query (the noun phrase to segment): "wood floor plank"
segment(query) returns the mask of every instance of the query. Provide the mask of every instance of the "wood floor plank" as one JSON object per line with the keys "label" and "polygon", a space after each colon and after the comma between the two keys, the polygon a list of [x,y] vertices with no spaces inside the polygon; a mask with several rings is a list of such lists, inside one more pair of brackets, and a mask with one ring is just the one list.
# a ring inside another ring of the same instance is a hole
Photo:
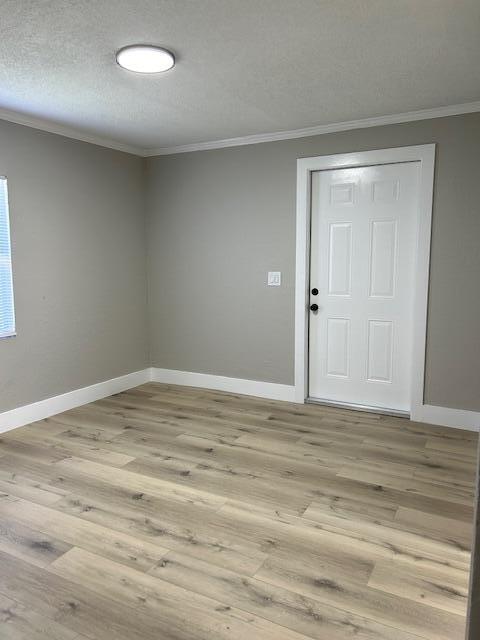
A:
{"label": "wood floor plank", "polygon": [[[202,494],[126,471],[108,467],[80,459],[71,459],[60,465],[49,468],[36,464],[36,474],[43,473],[46,480],[50,475],[51,481],[78,493],[73,493],[54,506],[58,510],[121,532],[133,534],[149,541],[157,541],[173,548],[187,548],[195,552],[235,566],[239,565],[249,573],[255,570],[264,559],[264,554],[251,544],[236,544],[234,535],[231,541],[212,527],[203,524],[209,520],[208,514],[213,512],[224,503],[224,499],[219,500],[213,495],[208,495],[208,501]],[[197,522],[202,525],[201,535],[197,534]]]}
{"label": "wood floor plank", "polygon": [[[161,491],[152,496],[147,493],[148,486],[141,492],[129,486],[130,474],[112,475],[105,469],[95,477],[82,473],[83,465],[59,469],[53,465],[50,469],[36,462],[35,473],[64,487],[82,494],[71,493],[68,497],[56,504],[55,508],[63,513],[100,525],[104,530],[129,534],[146,543],[153,543],[173,549],[180,549],[224,566],[242,570],[248,575],[252,574],[264,560],[265,556],[258,545],[236,540],[235,536],[227,538],[224,532],[208,524],[208,512],[212,512],[212,503],[203,503],[189,493]],[[59,521],[52,511],[48,511],[48,522]],[[136,551],[133,555],[134,560],[140,555]],[[197,522],[202,524],[199,531]]]}
{"label": "wood floor plank", "polygon": [[246,505],[226,505],[217,512],[217,523],[223,527],[228,534],[236,530],[237,536],[263,544],[262,548],[272,554],[282,553],[285,557],[291,552],[298,560],[305,556],[311,560],[316,556],[321,557],[324,570],[330,565],[331,576],[340,575],[345,571],[349,579],[363,583],[365,575],[376,561],[396,559],[406,564],[447,565],[462,569],[469,567],[469,555],[466,550],[454,544],[447,544],[378,524],[368,522],[339,526],[327,522],[321,523],[311,522],[303,518],[293,518],[288,514],[276,520],[249,511]]}
{"label": "wood floor plank", "polygon": [[459,578],[451,571],[447,577],[445,572],[438,574],[434,571],[428,572],[405,571],[393,563],[377,563],[368,582],[369,586],[380,591],[395,595],[440,609],[442,611],[448,611],[462,616],[466,615],[468,592],[468,572],[461,573]]}
{"label": "wood floor plank", "polygon": [[354,640],[463,640],[473,514],[476,433],[412,422],[407,419],[310,404],[301,405],[202,389],[150,383],[6,433],[0,437],[0,639],[13,640]]}
{"label": "wood floor plank", "polygon": [[63,452],[57,452],[32,442],[22,441],[4,436],[0,438],[0,454],[4,454],[8,455],[13,454],[17,456],[26,458],[27,460],[32,459],[44,462],[48,464],[65,458],[67,454]]}
{"label": "wood floor plank", "polygon": [[403,507],[399,507],[395,516],[395,522],[401,527],[409,531],[414,531],[425,535],[431,535],[439,539],[449,540],[458,547],[470,551],[472,534],[472,528],[470,524],[463,521],[445,517],[441,515],[437,515]]}
{"label": "wood floor plank", "polygon": [[[4,458],[0,464],[0,492],[31,500],[40,504],[53,504],[63,497],[66,493],[62,488],[49,485],[34,477],[29,477],[20,473],[22,467],[18,463],[13,465],[11,463],[20,460],[15,456],[9,456],[8,459]],[[26,461],[27,466],[30,466],[30,461]]]}
{"label": "wood floor plank", "polygon": [[[308,508],[303,515],[304,519],[311,520],[322,525],[323,530],[344,532],[353,538],[378,542],[401,553],[409,550],[425,557],[435,558],[440,557],[452,566],[469,567],[470,553],[468,541],[463,542],[464,536],[455,534],[454,530],[447,530],[443,528],[450,519],[438,518],[439,526],[435,527],[436,518],[425,513],[425,520],[430,523],[423,528],[398,517],[398,510],[394,520],[386,520],[357,517],[353,519],[327,511],[316,504]],[[421,521],[421,512],[417,512]],[[415,510],[404,510],[410,513]]]}
{"label": "wood floor plank", "polygon": [[372,485],[385,487],[398,490],[408,494],[414,494],[438,499],[454,503],[459,503],[468,506],[472,504],[474,498],[472,488],[467,489],[463,487],[456,487],[430,482],[416,478],[406,478],[397,476],[373,469],[360,469],[351,466],[342,468],[339,472],[337,476],[349,479],[364,482]]}
{"label": "wood floor plank", "polygon": [[283,505],[296,513],[302,513],[311,501],[311,497],[307,495],[305,487],[296,487],[291,483],[282,487],[272,479],[265,479],[249,472],[238,472],[212,465],[187,462],[183,463],[180,468],[164,462],[160,459],[153,460],[149,458],[138,458],[133,462],[128,464],[125,469],[146,476],[158,478],[165,482],[175,482],[180,486],[191,488],[196,487],[204,493],[217,496],[225,501],[230,497],[234,497],[240,500],[247,496],[249,500],[268,507],[279,507]]}
{"label": "wood floor plank", "polygon": [[224,532],[208,524],[202,525],[192,521],[186,526],[167,515],[155,517],[147,516],[136,508],[120,510],[116,507],[95,499],[84,499],[80,496],[70,496],[55,507],[63,512],[117,531],[130,534],[139,540],[145,540],[151,543],[158,543],[170,550],[178,550],[222,566],[240,571],[246,575],[252,575],[262,563],[266,556],[261,546],[244,539],[238,539],[234,536],[226,536]]}
{"label": "wood floor plank", "polygon": [[403,418],[384,416],[380,416],[380,424],[386,424],[396,429],[400,426],[403,429],[411,433],[424,435],[428,437],[442,438],[446,441],[455,440],[471,441],[472,446],[476,447],[478,440],[478,432],[466,430],[425,423],[421,423]]}
{"label": "wood floor plank", "polygon": [[[65,551],[74,546],[79,546],[88,551],[94,552],[117,562],[146,571],[158,562],[169,550],[163,546],[140,539],[128,534],[65,514],[52,509],[23,500],[1,500],[0,505],[0,515],[4,523],[12,522],[14,527],[23,527],[31,526],[36,532],[41,534],[40,543],[44,540],[50,540],[53,536],[64,543]],[[56,541],[52,554],[60,547]],[[32,562],[31,552],[26,559]],[[25,553],[15,555],[25,558]]]}
{"label": "wood floor plank", "polygon": [[358,500],[355,496],[325,496],[323,497],[317,496],[315,500],[311,503],[303,515],[308,514],[321,523],[322,514],[326,512],[353,520],[370,521],[384,520],[385,521],[394,519],[398,510],[398,505],[393,503],[378,501],[379,502]]}
{"label": "wood floor plank", "polygon": [[238,574],[195,559],[191,557],[171,552],[156,566],[148,573],[197,593],[206,595],[228,605],[232,604],[240,609],[260,616],[318,640],[344,640],[351,639],[353,634],[357,639],[400,640],[413,640],[418,637],[399,630],[379,624],[374,621],[324,604],[315,600],[253,578],[247,578]]}
{"label": "wood floor plank", "polygon": [[451,440],[447,441],[433,437],[432,437],[427,440],[426,445],[426,450],[433,450],[445,452],[451,454],[453,453],[458,454],[463,457],[476,459],[476,448],[471,446],[471,442],[467,441]]}
{"label": "wood floor plank", "polygon": [[0,522],[0,549],[15,556],[41,567],[45,567],[61,555],[70,549],[70,545],[56,538],[52,535],[45,534],[19,523],[15,520],[7,517],[1,511],[3,500],[0,504],[0,514],[2,514]]}
{"label": "wood floor plank", "polygon": [[198,504],[216,509],[223,505],[226,499],[198,488],[184,487],[169,481],[165,481],[160,478],[133,472],[127,468],[118,469],[80,458],[73,457],[65,459],[61,459],[56,467],[57,471],[64,469],[68,470],[73,469],[85,474],[91,474],[102,480],[109,481],[116,481],[128,485],[132,492],[140,492],[144,491],[152,495],[161,497],[167,495],[184,499],[193,504]]}
{"label": "wood floor plank", "polygon": [[[51,619],[63,626],[71,633],[83,634],[92,640],[158,640],[159,635],[158,621],[145,616],[138,616],[135,608],[107,597],[104,592],[92,591],[85,586],[79,573],[75,581],[68,580],[58,575],[35,566],[0,551],[0,565],[2,569],[0,576],[0,593],[28,608],[36,611],[47,619]],[[174,629],[163,629],[162,640],[194,640],[194,635],[180,637]],[[69,635],[64,635],[61,640],[70,640]]]}
{"label": "wood floor plank", "polygon": [[[397,482],[397,488],[392,488],[382,483],[376,471],[375,478],[366,476],[361,480],[357,477],[366,472],[351,469],[356,478],[347,478],[338,473],[332,481],[323,480],[311,490],[312,501],[336,498],[345,499],[353,499],[361,503],[396,507],[403,506],[410,508],[461,519],[467,522],[471,522],[473,517],[473,500],[468,504],[449,501],[438,497],[432,497],[413,492],[409,492],[404,489],[408,486],[403,479]],[[367,478],[376,482],[366,482]]]}
{"label": "wood floor plank", "polygon": [[[100,447],[94,443],[87,443],[75,442],[73,445],[71,439],[67,440],[61,438],[61,434],[55,434],[55,436],[50,436],[37,432],[29,436],[29,441],[51,450],[63,457],[67,457],[75,455],[89,460],[96,461],[112,466],[123,466],[134,460],[134,456],[123,453],[110,450],[104,447]],[[17,440],[15,432],[9,440]]]}
{"label": "wood floor plank", "polygon": [[454,638],[461,640],[464,634],[465,622],[462,616],[443,611],[394,595],[365,586],[361,587],[342,578],[332,579],[326,575],[313,564],[298,564],[294,559],[270,557],[254,576],[260,580],[320,601],[332,607],[343,608],[354,614],[373,619],[382,624],[403,630],[430,640],[450,640]]}
{"label": "wood floor plank", "polygon": [[246,613],[232,606],[225,606],[220,602],[211,598],[174,585],[155,576],[147,575],[78,549],[74,548],[49,566],[49,571],[73,581],[86,581],[90,589],[96,593],[105,593],[115,601],[141,611],[145,617],[151,617],[158,626],[158,631],[161,638],[164,629],[170,632],[174,630],[178,638],[193,638],[215,640],[234,638],[238,639],[256,637],[266,640],[305,640],[305,636],[255,615]]}
{"label": "wood floor plank", "polygon": [[473,467],[472,462],[465,464],[465,458],[459,454],[430,449],[407,450],[397,446],[382,446],[371,444],[362,443],[360,451],[357,452],[357,458],[362,459],[376,461],[385,463],[402,464],[409,466],[414,466],[417,471],[421,470],[430,471],[434,470],[454,474],[459,473]]}
{"label": "wood floor plank", "polygon": [[166,435],[178,435],[185,432],[186,428],[181,421],[175,419],[171,416],[156,417],[151,415],[138,419],[133,416],[124,416],[122,412],[118,412],[109,408],[97,407],[95,402],[72,410],[68,413],[60,414],[49,419],[61,428],[54,436],[64,439],[75,439],[80,442],[87,440],[87,444],[93,441],[99,443],[109,442],[113,438],[130,429],[135,429],[149,433],[156,432],[160,429]]}
{"label": "wood floor plank", "polygon": [[[307,442],[297,438],[287,441],[284,434],[278,437],[277,432],[248,434],[240,436],[232,445],[237,452],[274,456],[282,460],[285,465],[289,459],[314,465],[316,468],[337,469],[339,465],[346,463],[352,457],[342,454],[335,454],[330,448],[333,441],[330,437],[311,439]],[[184,439],[189,435],[185,434]]]}
{"label": "wood floor plank", "polygon": [[36,612],[30,607],[25,606],[1,594],[0,595],[0,631],[2,640],[79,640],[79,635],[73,631],[53,620]]}

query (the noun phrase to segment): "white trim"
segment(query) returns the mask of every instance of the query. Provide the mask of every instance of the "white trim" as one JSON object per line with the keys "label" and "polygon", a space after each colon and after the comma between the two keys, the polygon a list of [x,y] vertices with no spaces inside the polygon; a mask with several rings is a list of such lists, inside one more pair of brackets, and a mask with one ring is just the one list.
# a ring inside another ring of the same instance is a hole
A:
{"label": "white trim", "polygon": [[[76,390],[21,407],[0,413],[0,434],[16,428],[57,414],[135,387],[151,381],[155,382],[185,386],[191,386],[284,401],[295,402],[295,386],[233,378],[208,374],[187,372],[157,368],[147,368],[142,370]],[[423,405],[415,420],[417,421],[476,431],[480,431],[480,413],[427,405]]]}
{"label": "white trim", "polygon": [[135,372],[62,394],[4,412],[0,414],[0,433],[31,423],[88,403],[95,401],[140,385],[150,381],[152,371],[148,368],[143,370]]}
{"label": "white trim", "polygon": [[430,253],[431,219],[432,213],[435,150],[435,144],[422,145],[344,154],[297,159],[297,212],[296,235],[296,276],[295,325],[295,400],[303,403],[307,395],[308,330],[309,270],[308,262],[310,240],[309,236],[311,176],[312,171],[400,162],[419,161],[420,165],[416,255],[413,330],[413,343],[411,383],[411,415],[413,420],[417,420],[423,406],[427,313]]}
{"label": "white trim", "polygon": [[209,150],[308,137],[349,130],[410,122],[471,113],[480,112],[480,101],[420,110],[320,125],[298,129],[256,134],[232,138],[195,143],[169,147],[162,147],[147,149],[80,131],[73,127],[45,120],[39,117],[20,113],[5,109],[0,109],[0,119],[51,133],[143,157],[148,157]]}
{"label": "white trim", "polygon": [[49,121],[30,115],[23,114],[5,109],[0,109],[0,119],[17,124],[70,138],[99,146],[140,156],[144,156],[144,151],[142,148],[126,144],[110,139],[80,131],[73,127]]}
{"label": "white trim", "polygon": [[480,101],[407,112],[334,123],[315,126],[299,129],[269,133],[256,134],[240,137],[167,147],[162,147],[151,149],[145,149],[142,154],[145,157],[165,155],[217,149],[269,142],[309,137],[342,131],[403,123],[478,112],[480,111]]}
{"label": "white trim", "polygon": [[294,402],[294,387],[289,385],[227,377],[209,374],[189,372],[158,368],[152,368],[152,375],[151,380],[155,382],[212,389],[216,390],[277,400],[289,401]]}
{"label": "white trim", "polygon": [[417,411],[415,416],[410,419],[420,422],[428,423],[450,427],[474,431],[480,431],[480,412],[448,408],[423,404]]}

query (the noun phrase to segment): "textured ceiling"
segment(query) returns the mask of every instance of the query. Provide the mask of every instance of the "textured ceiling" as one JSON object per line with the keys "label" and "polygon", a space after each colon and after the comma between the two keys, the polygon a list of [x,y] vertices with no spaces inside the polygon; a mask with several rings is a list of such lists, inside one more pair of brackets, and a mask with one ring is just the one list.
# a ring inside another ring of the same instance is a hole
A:
{"label": "textured ceiling", "polygon": [[[480,100],[480,0],[72,0],[0,0],[0,107],[53,122],[122,143],[148,149],[300,128]],[[163,45],[176,53],[177,65],[173,71],[155,76],[138,76],[116,66],[114,52],[125,45],[140,42]]]}

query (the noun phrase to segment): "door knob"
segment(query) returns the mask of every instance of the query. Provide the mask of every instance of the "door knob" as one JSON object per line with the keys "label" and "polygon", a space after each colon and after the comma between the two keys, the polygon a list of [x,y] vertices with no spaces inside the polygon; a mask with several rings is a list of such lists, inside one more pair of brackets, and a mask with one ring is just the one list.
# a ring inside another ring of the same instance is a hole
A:
{"label": "door knob", "polygon": [[318,304],[311,304],[310,306],[310,310],[313,311],[318,311],[319,307]]}
{"label": "door knob", "polygon": [[317,296],[319,292],[317,288],[313,288],[312,287],[311,294]]}

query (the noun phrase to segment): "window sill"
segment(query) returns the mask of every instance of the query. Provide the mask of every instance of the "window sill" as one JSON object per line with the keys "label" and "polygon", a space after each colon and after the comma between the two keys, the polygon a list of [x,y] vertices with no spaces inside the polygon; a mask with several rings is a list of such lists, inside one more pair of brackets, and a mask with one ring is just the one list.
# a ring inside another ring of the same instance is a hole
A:
{"label": "window sill", "polygon": [[10,333],[1,334],[0,332],[0,340],[3,338],[13,338],[17,336],[17,333],[15,332],[8,332]]}

